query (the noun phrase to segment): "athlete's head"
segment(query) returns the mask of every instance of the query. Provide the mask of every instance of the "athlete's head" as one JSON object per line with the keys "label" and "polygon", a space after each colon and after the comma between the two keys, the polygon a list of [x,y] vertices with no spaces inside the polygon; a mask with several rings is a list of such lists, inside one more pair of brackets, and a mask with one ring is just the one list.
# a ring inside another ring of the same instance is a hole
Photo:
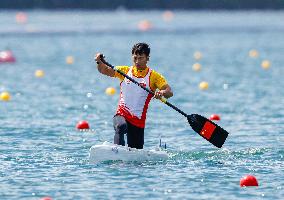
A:
{"label": "athlete's head", "polygon": [[138,43],[134,45],[132,49],[132,56],[134,64],[138,67],[145,67],[149,59],[150,52],[150,48],[148,44],[144,43]]}
{"label": "athlete's head", "polygon": [[141,55],[144,54],[148,57],[150,54],[150,48],[148,44],[144,43],[138,43],[134,45],[132,49],[132,55],[137,55],[137,54]]}

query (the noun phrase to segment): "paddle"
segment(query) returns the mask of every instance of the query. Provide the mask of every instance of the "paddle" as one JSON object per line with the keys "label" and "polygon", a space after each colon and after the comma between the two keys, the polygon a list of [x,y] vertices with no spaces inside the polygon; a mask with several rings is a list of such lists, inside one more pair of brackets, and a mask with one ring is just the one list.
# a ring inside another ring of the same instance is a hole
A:
{"label": "paddle", "polygon": [[[215,146],[219,148],[221,148],[225,141],[229,133],[219,126],[210,120],[198,114],[192,114],[188,115],[184,112],[172,104],[168,102],[166,98],[162,97],[161,101],[181,114],[186,117],[192,129],[205,139],[211,143]],[[101,55],[101,61],[106,65],[125,77],[149,93],[153,95],[154,95],[154,92],[145,87],[141,85],[136,81],[132,78],[118,69],[117,69],[112,65],[106,61],[105,62],[104,57],[105,56]]]}

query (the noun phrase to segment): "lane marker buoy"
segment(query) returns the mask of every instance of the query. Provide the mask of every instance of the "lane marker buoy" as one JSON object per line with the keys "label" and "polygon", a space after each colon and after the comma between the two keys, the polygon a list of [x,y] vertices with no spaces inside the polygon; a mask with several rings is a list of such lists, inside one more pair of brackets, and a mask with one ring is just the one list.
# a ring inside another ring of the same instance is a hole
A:
{"label": "lane marker buoy", "polygon": [[210,120],[214,120],[219,121],[221,119],[219,115],[215,114],[212,114],[209,118]]}
{"label": "lane marker buoy", "polygon": [[80,121],[79,121],[76,126],[77,129],[81,130],[85,129],[89,129],[90,127],[88,122],[84,120]]}
{"label": "lane marker buoy", "polygon": [[258,182],[255,176],[251,175],[247,175],[243,177],[240,179],[240,185],[241,187],[254,186],[258,186]]}
{"label": "lane marker buoy", "polygon": [[108,87],[105,91],[106,94],[109,95],[114,95],[116,92],[115,88],[111,87]]}
{"label": "lane marker buoy", "polygon": [[3,92],[0,94],[0,99],[3,101],[9,101],[11,98],[10,94],[8,93],[10,92],[5,92],[7,91]]}
{"label": "lane marker buoy", "polygon": [[207,90],[209,86],[208,82],[202,81],[204,82],[200,82],[199,87],[201,90]]}
{"label": "lane marker buoy", "polygon": [[42,70],[36,70],[34,75],[38,78],[42,78],[44,75],[44,71]]}

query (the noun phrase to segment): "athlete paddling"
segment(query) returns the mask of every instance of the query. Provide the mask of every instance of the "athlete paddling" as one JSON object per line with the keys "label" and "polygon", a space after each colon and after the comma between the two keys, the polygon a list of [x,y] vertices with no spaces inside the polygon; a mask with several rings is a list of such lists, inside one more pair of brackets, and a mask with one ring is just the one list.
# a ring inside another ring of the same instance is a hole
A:
{"label": "athlete paddling", "polygon": [[[132,148],[143,149],[144,141],[144,130],[148,105],[153,96],[153,95],[142,89],[116,71],[104,64],[101,59],[102,53],[97,53],[95,57],[97,64],[98,71],[103,74],[112,77],[120,78],[120,98],[117,110],[113,119],[114,131],[115,129],[114,143],[120,145],[125,145],[124,134],[127,134],[127,145]],[[168,98],[172,97],[173,93],[165,78],[159,73],[147,66],[150,55],[150,49],[147,43],[136,43],[132,49],[132,56],[133,66],[116,66],[116,68],[147,88],[154,92],[154,98],[160,99],[163,97]]]}

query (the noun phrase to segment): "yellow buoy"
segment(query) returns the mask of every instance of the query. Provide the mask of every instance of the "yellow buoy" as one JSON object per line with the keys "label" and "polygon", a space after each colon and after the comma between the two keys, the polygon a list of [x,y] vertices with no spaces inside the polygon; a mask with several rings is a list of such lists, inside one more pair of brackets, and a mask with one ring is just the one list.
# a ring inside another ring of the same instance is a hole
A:
{"label": "yellow buoy", "polygon": [[263,60],[261,64],[262,68],[265,69],[266,69],[270,68],[270,64],[271,65],[269,60]]}
{"label": "yellow buoy", "polygon": [[194,65],[193,63],[192,69],[195,71],[200,71],[201,69],[201,64],[197,63],[195,63]]}
{"label": "yellow buoy", "polygon": [[114,95],[116,92],[115,88],[111,87],[108,87],[105,91],[106,94],[109,95]]}
{"label": "yellow buoy", "polygon": [[0,99],[3,101],[9,101],[11,98],[9,93],[7,92],[2,92],[0,96]]}
{"label": "yellow buoy", "polygon": [[193,57],[197,60],[200,60],[202,57],[202,53],[198,51],[196,51],[193,56],[195,56]]}
{"label": "yellow buoy", "polygon": [[209,85],[208,82],[202,81],[204,82],[200,82],[199,87],[201,90],[205,90],[208,89]]}
{"label": "yellow buoy", "polygon": [[35,72],[35,76],[39,78],[43,77],[44,75],[44,71],[42,70],[36,70]]}
{"label": "yellow buoy", "polygon": [[257,50],[253,49],[249,51],[249,55],[251,58],[255,58],[259,56],[259,54]]}
{"label": "yellow buoy", "polygon": [[73,64],[74,63],[74,59],[73,56],[67,56],[66,59],[66,63],[69,64]]}

